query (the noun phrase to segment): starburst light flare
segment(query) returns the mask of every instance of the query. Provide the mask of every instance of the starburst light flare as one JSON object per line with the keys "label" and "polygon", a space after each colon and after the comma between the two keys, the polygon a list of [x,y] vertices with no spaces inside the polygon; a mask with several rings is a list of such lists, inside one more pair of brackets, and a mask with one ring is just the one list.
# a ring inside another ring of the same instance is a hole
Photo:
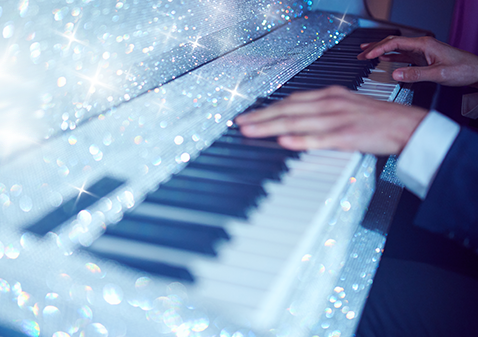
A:
{"label": "starburst light flare", "polygon": [[[320,13],[320,20],[308,20],[303,14],[310,1],[240,0],[57,0],[5,0],[0,3],[0,149],[6,153],[0,160],[0,288],[3,301],[0,307],[0,323],[35,336],[161,334],[206,336],[225,334],[213,322],[219,322],[213,312],[197,310],[180,281],[164,285],[160,277],[127,267],[84,252],[108,238],[103,234],[142,206],[147,195],[196,158],[231,126],[236,115],[254,104],[258,98],[266,97],[348,32],[336,30],[340,22]],[[132,248],[112,243],[110,247],[124,253],[141,253],[141,248]],[[21,291],[29,292],[31,300],[18,306]]]}

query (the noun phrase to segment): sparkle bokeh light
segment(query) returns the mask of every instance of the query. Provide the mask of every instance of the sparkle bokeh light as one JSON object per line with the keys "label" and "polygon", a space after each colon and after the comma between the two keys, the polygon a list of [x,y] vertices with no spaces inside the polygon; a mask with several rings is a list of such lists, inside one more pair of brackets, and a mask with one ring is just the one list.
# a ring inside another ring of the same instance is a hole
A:
{"label": "sparkle bokeh light", "polygon": [[[81,336],[174,334],[178,336],[247,335],[248,329],[231,330],[208,310],[190,300],[187,288],[181,284],[168,282],[77,251],[94,245],[107,228],[119,222],[127,211],[141,202],[146,194],[194,159],[231,125],[235,115],[253,104],[257,97],[267,96],[347,34],[358,23],[352,18],[335,18],[319,12],[313,20],[303,16],[312,1],[166,0],[100,0],[4,0],[0,4],[0,203],[0,322],[30,335]],[[69,205],[76,206],[82,196],[93,196],[93,204],[55,225],[42,238],[26,231],[27,227],[51,212],[61,213]],[[108,195],[97,195],[89,191],[89,186],[106,176],[122,183]],[[125,253],[135,253],[134,249],[117,248]]]}

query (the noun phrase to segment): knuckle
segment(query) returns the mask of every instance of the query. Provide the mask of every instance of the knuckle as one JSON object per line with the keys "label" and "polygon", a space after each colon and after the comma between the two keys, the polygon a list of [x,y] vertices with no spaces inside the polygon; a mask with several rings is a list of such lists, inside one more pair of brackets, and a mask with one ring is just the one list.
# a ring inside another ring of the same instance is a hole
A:
{"label": "knuckle", "polygon": [[295,118],[291,118],[284,117],[280,118],[276,121],[278,129],[281,132],[289,132],[292,128],[296,127],[296,123],[297,123]]}
{"label": "knuckle", "polygon": [[283,101],[282,102],[276,103],[274,107],[274,111],[270,115],[271,118],[274,118],[282,116],[289,116],[287,115],[291,114],[290,109],[291,103]]}
{"label": "knuckle", "polygon": [[306,135],[308,136],[303,136],[302,139],[303,147],[309,149],[317,149],[321,147],[322,139],[323,137],[320,135]]}
{"label": "knuckle", "polygon": [[300,124],[300,119],[298,118],[291,118],[285,119],[284,117],[281,121],[281,125],[283,130],[296,129]]}
{"label": "knuckle", "polygon": [[439,75],[442,81],[446,81],[450,79],[451,78],[453,78],[454,74],[450,74],[450,71],[447,70],[450,70],[445,67],[442,67],[439,72]]}
{"label": "knuckle", "polygon": [[421,71],[416,67],[411,67],[407,70],[409,71],[404,72],[404,80],[411,81],[419,81],[421,77]]}
{"label": "knuckle", "polygon": [[430,36],[425,36],[420,38],[421,41],[420,42],[427,48],[436,43],[436,39]]}

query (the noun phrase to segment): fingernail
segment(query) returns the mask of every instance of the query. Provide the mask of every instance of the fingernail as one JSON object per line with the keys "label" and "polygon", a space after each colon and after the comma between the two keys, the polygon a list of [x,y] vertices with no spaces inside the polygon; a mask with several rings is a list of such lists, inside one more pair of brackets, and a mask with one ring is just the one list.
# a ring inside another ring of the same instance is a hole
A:
{"label": "fingernail", "polygon": [[246,118],[243,114],[242,116],[239,116],[235,118],[234,122],[237,124],[241,124]]}
{"label": "fingernail", "polygon": [[366,53],[363,55],[364,59],[369,59],[370,58],[369,55],[371,53]]}
{"label": "fingernail", "polygon": [[245,134],[246,135],[253,135],[257,129],[255,125],[248,125],[241,127],[241,133]]}
{"label": "fingernail", "polygon": [[280,136],[279,138],[279,142],[280,144],[285,146],[293,144],[293,138],[290,136]]}
{"label": "fingernail", "polygon": [[362,48],[366,48],[371,44],[369,43],[363,43],[359,46]]}
{"label": "fingernail", "polygon": [[398,81],[400,81],[404,79],[404,75],[403,71],[394,71],[393,76],[394,79]]}

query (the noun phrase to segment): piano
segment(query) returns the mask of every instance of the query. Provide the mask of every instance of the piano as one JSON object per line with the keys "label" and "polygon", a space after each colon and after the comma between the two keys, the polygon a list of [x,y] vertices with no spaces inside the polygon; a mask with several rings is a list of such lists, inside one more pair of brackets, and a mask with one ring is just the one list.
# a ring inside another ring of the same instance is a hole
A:
{"label": "piano", "polygon": [[[338,13],[336,8],[319,7],[311,1],[209,1],[205,2],[153,1],[68,1],[61,4],[38,1],[8,1],[0,7],[0,19],[3,25],[1,117],[0,140],[0,335],[23,336],[147,336],[159,334],[182,336],[309,335],[346,336],[354,333],[384,245],[387,220],[379,217],[383,229],[365,228],[362,222],[375,189],[397,199],[402,187],[393,176],[393,157],[375,179],[376,158],[369,155],[331,151],[294,152],[279,147],[274,139],[245,139],[234,125],[235,115],[274,103],[295,91],[341,85],[376,99],[411,104],[412,88],[394,82],[389,75],[397,64],[355,60],[361,44],[396,34],[419,35],[424,32],[361,18],[361,12]],[[385,184],[394,191],[380,191]]]}

